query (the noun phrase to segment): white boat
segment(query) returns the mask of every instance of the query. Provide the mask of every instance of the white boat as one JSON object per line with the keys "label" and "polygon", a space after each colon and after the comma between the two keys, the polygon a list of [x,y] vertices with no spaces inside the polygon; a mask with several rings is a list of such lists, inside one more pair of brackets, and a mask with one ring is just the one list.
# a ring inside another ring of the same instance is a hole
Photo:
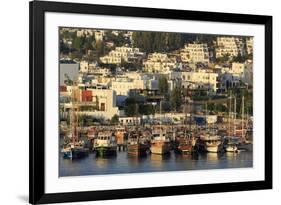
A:
{"label": "white boat", "polygon": [[210,152],[211,152],[215,153],[223,151],[223,139],[218,135],[214,135],[204,134],[206,135],[201,135],[199,141],[199,148],[201,151]]}
{"label": "white boat", "polygon": [[235,144],[229,145],[230,144],[226,145],[225,149],[227,153],[228,152],[237,152],[238,150],[237,144],[236,146]]}
{"label": "white boat", "polygon": [[116,138],[113,134],[112,136],[112,132],[108,131],[109,132],[100,132],[99,131],[98,136],[94,145],[94,148],[99,156],[115,155],[117,150],[117,143]]}
{"label": "white boat", "polygon": [[150,150],[152,154],[168,154],[170,151],[170,141],[168,137],[167,138],[166,133],[161,130],[160,131],[159,133],[155,133],[153,134],[153,138],[151,142],[151,145]]}
{"label": "white boat", "polygon": [[241,138],[239,137],[229,136],[225,136],[224,138],[226,142],[225,145],[225,151],[228,152],[238,152],[238,145],[240,142]]}

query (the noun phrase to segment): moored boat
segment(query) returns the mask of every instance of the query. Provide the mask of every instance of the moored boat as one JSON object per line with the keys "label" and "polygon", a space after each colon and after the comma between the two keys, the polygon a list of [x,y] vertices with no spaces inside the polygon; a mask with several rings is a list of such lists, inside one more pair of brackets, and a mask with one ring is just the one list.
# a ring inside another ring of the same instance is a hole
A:
{"label": "moored boat", "polygon": [[103,132],[99,132],[98,135],[97,139],[94,145],[94,148],[98,156],[105,156],[116,155],[117,148],[117,144],[115,136],[109,131],[105,131]]}
{"label": "moored boat", "polygon": [[224,137],[225,141],[225,151],[228,152],[238,152],[238,145],[240,142],[240,137],[228,136],[226,136]]}
{"label": "moored boat", "polygon": [[117,144],[118,151],[124,150],[122,151],[126,150],[128,137],[128,133],[125,128],[126,127],[118,127],[114,129],[116,130],[115,133]]}
{"label": "moored boat", "polygon": [[127,151],[129,155],[136,156],[144,156],[146,155],[149,148],[148,141],[147,143],[146,139],[141,136],[140,133],[135,133],[137,134],[131,134],[133,135],[129,136],[127,147]]}
{"label": "moored boat", "polygon": [[178,152],[182,154],[186,154],[191,153],[195,151],[196,143],[196,139],[194,137],[188,136],[181,136],[177,138],[177,145],[178,145],[176,149],[177,151]]}
{"label": "moored boat", "polygon": [[153,134],[153,138],[151,142],[151,145],[150,150],[152,154],[166,154],[170,153],[170,148],[171,148],[170,144],[170,140],[169,139],[166,135],[166,133],[161,130],[160,131],[159,133],[155,133]]}
{"label": "moored boat", "polygon": [[201,135],[199,139],[199,149],[204,152],[213,152],[215,153],[223,151],[223,138],[222,140],[221,136],[217,135],[205,134],[206,135]]}
{"label": "moored boat", "polygon": [[61,152],[63,153],[63,157],[67,159],[79,159],[89,155],[89,149],[83,147],[83,143],[78,142],[80,143],[78,143],[74,143],[76,144],[71,143],[67,144],[62,150]]}

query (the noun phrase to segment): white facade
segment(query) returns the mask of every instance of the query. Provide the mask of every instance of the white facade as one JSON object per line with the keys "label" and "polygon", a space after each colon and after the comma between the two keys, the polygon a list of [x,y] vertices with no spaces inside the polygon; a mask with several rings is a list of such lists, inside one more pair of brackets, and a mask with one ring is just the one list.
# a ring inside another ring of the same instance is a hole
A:
{"label": "white facade", "polygon": [[167,54],[159,53],[153,53],[148,55],[148,59],[147,60],[143,62],[143,68],[146,72],[155,73],[165,73],[169,72],[173,69],[176,68],[177,64],[176,59],[172,58],[169,58]]}
{"label": "white facade", "polygon": [[181,72],[182,78],[182,84],[184,88],[206,88],[211,90],[214,92],[216,92],[217,88],[217,79],[218,75],[217,73],[207,72],[205,70],[201,70],[199,71]]}
{"label": "white facade", "polygon": [[104,31],[96,31],[95,34],[95,39],[98,43],[98,41],[103,41],[104,33]]}
{"label": "white facade", "polygon": [[89,36],[93,36],[94,31],[91,29],[80,29],[76,31],[76,36],[79,37]]}
{"label": "white facade", "polygon": [[217,58],[222,57],[225,55],[229,55],[230,57],[234,57],[238,56],[238,54],[244,55],[243,43],[241,39],[237,37],[217,37],[217,41],[216,56]]}
{"label": "white facade", "polygon": [[110,119],[115,115],[119,115],[119,110],[117,106],[116,108],[116,93],[114,90],[108,89],[95,89],[89,88],[86,90],[90,90],[92,91],[93,101],[98,106],[98,110],[92,112],[93,114],[94,115],[106,118],[106,119]]}
{"label": "white facade", "polygon": [[181,54],[180,52],[182,62],[191,62],[195,63],[200,62],[205,63],[209,63],[209,53],[207,44],[203,44],[193,43],[194,44],[189,44],[185,45],[185,48],[181,50]]}
{"label": "white facade", "polygon": [[232,72],[241,76],[242,78],[245,68],[245,64],[243,63],[232,63],[231,72]]}
{"label": "white facade", "polygon": [[100,58],[100,59],[102,63],[111,64],[121,64],[122,60],[126,62],[128,62],[130,58],[134,58],[136,54],[141,56],[145,54],[139,51],[139,48],[135,48],[122,46],[123,47],[116,47],[115,50],[110,51],[108,55],[101,57]]}
{"label": "white facade", "polygon": [[117,79],[112,81],[111,84],[112,85],[111,89],[115,91],[117,95],[121,95],[126,96],[128,95],[130,90],[133,89],[134,89],[134,85],[133,80],[126,78],[119,78]]}
{"label": "white facade", "polygon": [[129,125],[140,124],[141,120],[141,118],[139,117],[119,117],[119,123],[122,125]]}
{"label": "white facade", "polygon": [[254,41],[253,43],[253,37],[250,37],[246,39],[246,42],[247,54],[252,54],[253,52],[253,45]]}
{"label": "white facade", "polygon": [[89,63],[86,61],[81,61],[80,64],[80,70],[78,71],[85,73],[87,73],[89,70]]}

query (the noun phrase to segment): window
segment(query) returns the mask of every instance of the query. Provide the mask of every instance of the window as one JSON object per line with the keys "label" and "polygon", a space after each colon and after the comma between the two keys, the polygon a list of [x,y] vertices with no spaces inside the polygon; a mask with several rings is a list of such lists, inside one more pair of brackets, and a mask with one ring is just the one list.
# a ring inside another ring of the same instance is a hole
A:
{"label": "window", "polygon": [[101,111],[105,111],[105,103],[101,103]]}

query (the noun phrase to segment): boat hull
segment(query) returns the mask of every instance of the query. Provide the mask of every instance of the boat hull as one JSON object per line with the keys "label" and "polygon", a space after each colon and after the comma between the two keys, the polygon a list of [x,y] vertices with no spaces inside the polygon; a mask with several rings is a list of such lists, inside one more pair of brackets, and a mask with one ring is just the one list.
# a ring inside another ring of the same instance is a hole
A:
{"label": "boat hull", "polygon": [[73,149],[65,150],[63,152],[63,157],[66,159],[78,159],[88,156],[89,152],[88,153],[88,149],[79,149],[71,148]]}
{"label": "boat hull", "polygon": [[193,146],[191,145],[180,145],[180,147],[179,145],[177,149],[179,153],[186,154],[194,152],[193,151]]}
{"label": "boat hull", "polygon": [[127,151],[129,155],[136,156],[143,156],[147,154],[148,146],[143,144],[135,144],[133,145],[128,145],[127,147],[128,151]]}
{"label": "boat hull", "polygon": [[100,157],[105,156],[109,156],[116,155],[117,149],[117,147],[104,147],[100,146],[102,147],[97,147],[95,148],[97,156],[102,156]]}
{"label": "boat hull", "polygon": [[235,145],[227,145],[225,149],[227,153],[228,152],[237,152],[238,151],[238,147]]}
{"label": "boat hull", "polygon": [[209,152],[213,153],[217,153],[222,151],[222,149],[221,145],[207,145],[206,147],[206,151]]}
{"label": "boat hull", "polygon": [[151,153],[156,154],[168,154],[170,151],[170,146],[168,144],[158,145],[154,145],[152,144],[150,149]]}

